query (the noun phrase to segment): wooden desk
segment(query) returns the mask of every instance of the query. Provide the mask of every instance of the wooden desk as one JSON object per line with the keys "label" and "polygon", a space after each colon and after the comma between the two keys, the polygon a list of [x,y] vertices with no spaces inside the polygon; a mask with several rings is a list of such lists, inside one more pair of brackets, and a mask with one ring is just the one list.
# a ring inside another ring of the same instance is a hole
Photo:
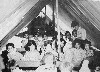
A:
{"label": "wooden desk", "polygon": [[40,62],[38,61],[17,61],[16,64],[20,67],[36,67],[40,66]]}

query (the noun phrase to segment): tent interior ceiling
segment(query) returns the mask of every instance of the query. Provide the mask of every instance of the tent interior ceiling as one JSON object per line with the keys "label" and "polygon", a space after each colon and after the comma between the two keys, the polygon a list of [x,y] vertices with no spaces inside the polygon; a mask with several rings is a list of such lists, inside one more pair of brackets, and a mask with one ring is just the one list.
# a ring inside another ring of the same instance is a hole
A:
{"label": "tent interior ceiling", "polygon": [[[59,0],[59,6],[64,12],[65,13],[73,20],[75,20],[79,21],[80,25],[87,30],[87,34],[91,36],[94,40],[94,42],[96,42],[97,47],[100,47],[100,43],[99,45],[100,41],[100,13],[99,15],[100,11],[100,3],[98,0],[97,2],[92,0]],[[26,13],[23,19],[16,27],[12,29],[12,31],[7,34],[1,41],[0,44],[1,42],[0,46],[2,46],[6,41],[17,33],[22,28],[37,16],[43,7],[51,1],[53,0],[39,0],[39,3],[38,3],[31,8],[28,12],[29,13]]]}

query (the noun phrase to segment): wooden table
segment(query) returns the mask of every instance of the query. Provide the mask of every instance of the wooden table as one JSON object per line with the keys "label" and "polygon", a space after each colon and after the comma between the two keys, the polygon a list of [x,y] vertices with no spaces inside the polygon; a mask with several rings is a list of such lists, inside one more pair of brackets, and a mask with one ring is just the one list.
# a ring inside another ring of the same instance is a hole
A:
{"label": "wooden table", "polygon": [[36,67],[40,66],[40,61],[17,61],[16,64],[20,67]]}

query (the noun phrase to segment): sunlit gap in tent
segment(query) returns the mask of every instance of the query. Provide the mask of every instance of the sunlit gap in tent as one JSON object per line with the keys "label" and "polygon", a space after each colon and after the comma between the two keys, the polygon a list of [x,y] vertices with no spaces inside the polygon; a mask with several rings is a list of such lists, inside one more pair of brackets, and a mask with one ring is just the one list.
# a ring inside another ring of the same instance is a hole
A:
{"label": "sunlit gap in tent", "polygon": [[[70,31],[70,33],[72,33],[72,29],[68,26],[67,27],[67,23],[66,25],[59,17],[61,16],[59,15],[58,19],[58,23],[60,27],[62,32],[66,31]],[[46,14],[52,21],[53,19],[52,15],[53,11],[49,5],[46,5]],[[43,7],[42,12],[40,12],[39,16],[43,17],[46,16],[42,13],[45,13],[45,7],[44,9]],[[55,22],[57,25],[57,18],[55,18]],[[55,27],[56,32],[57,30],[57,28]],[[53,14],[56,15],[56,13]],[[63,30],[62,31],[62,29],[63,29]]]}
{"label": "sunlit gap in tent", "polygon": [[28,28],[26,27],[22,29],[19,33],[22,33],[28,30]]}

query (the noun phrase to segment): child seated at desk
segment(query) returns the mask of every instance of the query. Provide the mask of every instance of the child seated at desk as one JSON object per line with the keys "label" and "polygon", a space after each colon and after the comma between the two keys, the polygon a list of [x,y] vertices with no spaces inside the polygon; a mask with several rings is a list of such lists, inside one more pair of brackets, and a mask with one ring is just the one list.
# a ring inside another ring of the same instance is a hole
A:
{"label": "child seated at desk", "polygon": [[57,72],[57,69],[55,65],[55,59],[54,55],[50,52],[49,52],[45,54],[42,60],[42,64],[44,65],[39,66],[36,70],[35,72]]}
{"label": "child seated at desk", "polygon": [[13,43],[8,43],[6,46],[6,48],[8,52],[7,56],[8,56],[9,61],[13,60],[17,61],[21,60],[22,56],[23,58],[22,54],[16,51],[16,48],[15,48]]}
{"label": "child seated at desk", "polygon": [[28,46],[30,50],[28,52],[27,50],[24,56],[24,60],[29,61],[40,61],[41,59],[40,60],[40,55],[38,51],[34,48],[36,48],[36,43],[33,41],[29,41]]}

